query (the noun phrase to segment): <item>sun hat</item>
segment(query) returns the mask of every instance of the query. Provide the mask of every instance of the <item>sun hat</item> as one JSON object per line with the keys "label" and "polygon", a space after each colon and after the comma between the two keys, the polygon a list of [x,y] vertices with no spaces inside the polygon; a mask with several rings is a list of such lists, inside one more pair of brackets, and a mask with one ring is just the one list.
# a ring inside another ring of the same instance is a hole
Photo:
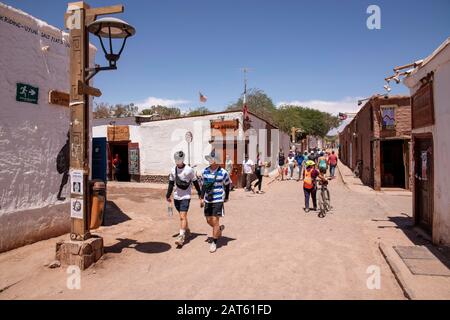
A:
{"label": "sun hat", "polygon": [[178,151],[176,152],[175,152],[174,156],[174,160],[177,161],[184,161],[185,157],[185,155],[183,151]]}
{"label": "sun hat", "polygon": [[206,155],[205,158],[208,162],[216,162],[216,163],[220,161],[220,159],[219,154],[214,150],[216,149],[213,149],[210,154]]}
{"label": "sun hat", "polygon": [[311,160],[308,160],[306,163],[306,165],[307,167],[312,166],[316,165],[315,164],[315,162]]}

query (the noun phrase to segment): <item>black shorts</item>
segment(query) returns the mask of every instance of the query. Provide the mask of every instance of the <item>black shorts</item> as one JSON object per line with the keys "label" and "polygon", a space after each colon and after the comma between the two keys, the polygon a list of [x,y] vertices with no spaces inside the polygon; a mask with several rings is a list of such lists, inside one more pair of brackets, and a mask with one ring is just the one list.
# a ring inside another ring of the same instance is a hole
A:
{"label": "black shorts", "polygon": [[219,217],[223,217],[224,215],[224,204],[223,202],[219,202],[217,203],[205,203],[204,212],[205,216],[208,217],[215,216]]}
{"label": "black shorts", "polygon": [[191,199],[185,199],[183,200],[174,200],[174,203],[175,207],[178,212],[187,212],[189,210],[190,200]]}

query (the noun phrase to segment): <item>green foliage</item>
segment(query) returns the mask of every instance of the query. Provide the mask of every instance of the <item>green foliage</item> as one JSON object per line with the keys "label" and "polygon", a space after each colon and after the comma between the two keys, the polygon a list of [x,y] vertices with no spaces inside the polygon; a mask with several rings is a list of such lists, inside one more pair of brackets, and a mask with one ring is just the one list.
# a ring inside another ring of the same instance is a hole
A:
{"label": "green foliage", "polygon": [[208,114],[213,113],[210,110],[205,107],[199,107],[195,109],[190,109],[186,114],[186,116],[199,116]]}
{"label": "green foliage", "polygon": [[[263,90],[257,89],[250,89],[247,94],[246,103],[249,111],[258,116],[270,122],[274,122],[274,116],[277,109],[276,108],[272,100]],[[229,111],[238,111],[242,110],[243,106],[243,97],[240,97],[237,102],[228,106],[226,110]]]}
{"label": "green foliage", "polygon": [[[293,127],[302,129],[306,134],[324,137],[331,128],[337,127],[340,123],[339,118],[328,113],[311,108],[291,105],[286,105],[276,108],[271,98],[263,91],[259,89],[251,89],[247,94],[247,106],[250,112],[276,125],[283,131],[290,134]],[[242,97],[235,103],[227,107],[227,111],[243,110],[243,99]]]}
{"label": "green foliage", "polygon": [[150,109],[145,109],[141,111],[140,115],[151,115],[158,114],[161,118],[162,119],[169,119],[179,117],[182,115],[180,109],[176,107],[168,107],[160,105],[156,105],[149,108]]}
{"label": "green foliage", "polygon": [[132,103],[128,104],[120,104],[112,105],[104,102],[96,103],[93,113],[94,118],[102,118],[125,117],[131,117],[137,114],[139,108]]}

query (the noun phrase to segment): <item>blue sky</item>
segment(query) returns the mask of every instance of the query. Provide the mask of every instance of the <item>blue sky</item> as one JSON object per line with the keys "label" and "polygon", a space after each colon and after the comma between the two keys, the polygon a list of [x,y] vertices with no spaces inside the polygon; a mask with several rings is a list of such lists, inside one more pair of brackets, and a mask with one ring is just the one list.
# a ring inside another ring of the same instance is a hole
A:
{"label": "blue sky", "polygon": [[[200,106],[198,91],[209,97],[205,107],[219,111],[238,98],[243,90],[243,78],[240,67],[250,67],[249,86],[263,89],[276,103],[291,102],[304,104],[334,113],[358,109],[355,100],[383,91],[384,78],[392,73],[392,68],[426,57],[450,35],[450,0],[412,0],[368,1],[362,0],[330,1],[198,0],[90,0],[90,6],[103,6],[121,3],[125,4],[125,12],[118,16],[137,28],[136,36],[130,39],[118,64],[118,70],[98,74],[94,85],[102,90],[103,96],[96,100],[113,103],[135,102],[145,107],[157,102],[179,106],[184,109]],[[67,1],[55,0],[0,0],[62,29]],[[381,30],[369,30],[366,26],[367,6],[375,4],[381,7]],[[393,85],[392,93],[408,93],[404,85]],[[99,52],[96,63],[106,64],[103,57]]]}

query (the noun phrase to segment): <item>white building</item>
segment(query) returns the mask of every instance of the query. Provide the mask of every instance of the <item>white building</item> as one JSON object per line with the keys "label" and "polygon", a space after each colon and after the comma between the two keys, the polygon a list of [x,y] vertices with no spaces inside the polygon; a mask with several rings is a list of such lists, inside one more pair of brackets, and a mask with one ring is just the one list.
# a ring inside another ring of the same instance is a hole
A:
{"label": "white building", "polygon": [[450,195],[449,191],[450,185],[450,38],[449,38],[405,78],[404,83],[411,90],[412,104],[412,129],[414,160],[414,216],[416,223],[422,226],[432,234],[433,243],[450,245]]}
{"label": "white building", "polygon": [[[57,196],[63,175],[57,172],[56,158],[66,143],[69,126],[69,109],[64,106],[49,103],[49,90],[69,92],[69,49],[68,34],[23,12],[0,3],[0,149],[0,252],[43,239],[63,234],[70,230],[69,191],[66,184],[61,195],[68,200],[58,201]],[[95,48],[91,46],[91,58],[95,53]]]}
{"label": "white building", "polygon": [[[125,166],[125,173],[123,180],[130,180],[144,182],[165,182],[169,172],[174,165],[173,156],[175,151],[182,150],[187,154],[186,162],[196,167],[199,172],[208,165],[204,157],[213,148],[223,156],[229,155],[235,165],[234,183],[239,184],[241,166],[244,154],[248,153],[250,159],[256,161],[257,149],[262,153],[261,160],[271,163],[271,169],[276,168],[278,151],[281,147],[286,154],[289,150],[290,144],[290,136],[280,131],[275,126],[253,114],[249,114],[250,122],[243,121],[243,112],[233,111],[190,117],[183,117],[165,120],[157,120],[129,125],[129,119],[94,119],[93,137],[107,137],[109,150],[108,155],[110,168],[111,158],[118,153]],[[188,143],[185,136],[189,131],[192,135],[192,142]],[[129,161],[132,156],[135,160]],[[226,134],[226,139],[221,138]],[[137,122],[141,122],[137,116]]]}

